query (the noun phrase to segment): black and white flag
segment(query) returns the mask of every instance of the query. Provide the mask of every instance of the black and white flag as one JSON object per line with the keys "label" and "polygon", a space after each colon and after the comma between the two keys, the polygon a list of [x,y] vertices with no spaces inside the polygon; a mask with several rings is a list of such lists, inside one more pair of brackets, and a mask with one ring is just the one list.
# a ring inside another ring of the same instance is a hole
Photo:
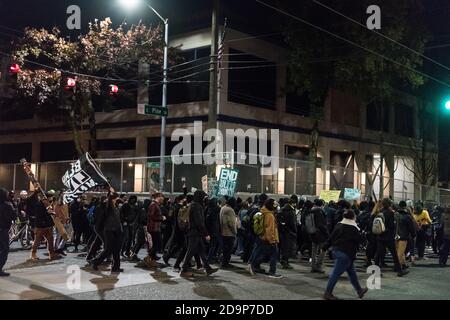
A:
{"label": "black and white flag", "polygon": [[62,178],[62,182],[68,189],[64,194],[63,203],[68,204],[77,199],[81,195],[90,190],[98,186],[105,186],[109,185],[108,181],[90,155],[86,153],[78,160],[72,164],[72,168],[66,172]]}

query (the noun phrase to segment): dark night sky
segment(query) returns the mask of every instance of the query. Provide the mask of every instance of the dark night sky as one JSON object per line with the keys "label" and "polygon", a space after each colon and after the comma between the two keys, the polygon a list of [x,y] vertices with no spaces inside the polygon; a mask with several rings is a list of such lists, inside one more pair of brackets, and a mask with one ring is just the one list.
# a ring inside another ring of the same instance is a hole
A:
{"label": "dark night sky", "polygon": [[[11,34],[20,35],[20,33],[7,28],[22,30],[27,26],[51,28],[58,25],[64,32],[67,17],[66,8],[72,4],[80,5],[82,12],[82,27],[86,28],[89,21],[99,18],[111,17],[114,23],[118,24],[126,19],[129,24],[135,23],[141,19],[146,23],[160,23],[154,14],[145,8],[134,13],[128,12],[120,7],[117,0],[0,0],[0,43],[11,39]],[[258,4],[253,0],[227,0],[222,2],[222,13],[218,22],[222,23],[224,15],[228,17],[230,27],[255,35],[279,31],[280,23],[287,18],[280,16]],[[174,34],[210,26],[212,0],[148,0],[164,17],[168,17],[170,21],[170,34]],[[437,60],[445,65],[450,66],[450,0],[423,0],[426,21],[434,39],[426,45],[430,47],[445,45],[439,48],[430,48],[426,50],[425,54]],[[446,175],[446,179],[450,181],[450,167],[447,162],[450,157],[450,115],[440,117],[440,146],[442,155],[441,171]],[[442,108],[439,104],[443,97],[450,94],[450,89],[429,81],[421,90],[421,93],[436,104],[436,108]],[[426,62],[423,68],[426,72],[450,84],[450,72],[433,64]],[[275,1],[266,0],[271,4]]]}

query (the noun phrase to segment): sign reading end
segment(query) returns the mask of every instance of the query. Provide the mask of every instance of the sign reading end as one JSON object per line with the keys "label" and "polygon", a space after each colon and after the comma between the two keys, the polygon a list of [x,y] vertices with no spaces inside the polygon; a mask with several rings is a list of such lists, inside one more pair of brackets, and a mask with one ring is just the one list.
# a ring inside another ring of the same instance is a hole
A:
{"label": "sign reading end", "polygon": [[161,106],[150,105],[146,104],[139,104],[138,107],[138,114],[149,115],[159,116],[163,117],[167,117],[168,115],[168,108],[165,108]]}

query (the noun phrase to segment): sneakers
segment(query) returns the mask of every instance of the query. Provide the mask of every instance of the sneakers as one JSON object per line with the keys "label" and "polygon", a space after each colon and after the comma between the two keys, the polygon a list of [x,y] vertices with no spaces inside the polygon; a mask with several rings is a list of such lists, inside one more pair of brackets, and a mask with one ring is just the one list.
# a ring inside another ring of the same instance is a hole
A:
{"label": "sneakers", "polygon": [[368,288],[364,288],[358,293],[358,296],[361,300],[368,291]]}
{"label": "sneakers", "polygon": [[2,271],[0,271],[0,277],[6,277],[10,276],[10,274],[6,272]]}
{"label": "sneakers", "polygon": [[206,274],[209,275],[210,275],[217,272],[219,269],[217,268],[210,268],[206,269]]}
{"label": "sneakers", "polygon": [[283,278],[283,276],[279,274],[273,273],[271,273],[267,276],[270,278],[274,278],[279,279]]}
{"label": "sneakers", "polygon": [[111,272],[112,273],[119,273],[124,272],[124,269],[120,268],[116,269],[112,269]]}
{"label": "sneakers", "polygon": [[326,300],[340,300],[337,297],[330,293],[326,292],[325,292],[323,296],[323,299]]}

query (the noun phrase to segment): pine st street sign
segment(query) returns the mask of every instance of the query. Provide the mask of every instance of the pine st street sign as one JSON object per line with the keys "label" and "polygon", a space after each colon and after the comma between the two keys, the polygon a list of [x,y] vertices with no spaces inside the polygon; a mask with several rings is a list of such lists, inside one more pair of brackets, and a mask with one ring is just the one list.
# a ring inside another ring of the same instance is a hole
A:
{"label": "pine st street sign", "polygon": [[161,106],[152,105],[146,104],[139,104],[138,107],[138,114],[149,115],[151,115],[163,117],[167,117],[168,115],[168,108],[164,108]]}

